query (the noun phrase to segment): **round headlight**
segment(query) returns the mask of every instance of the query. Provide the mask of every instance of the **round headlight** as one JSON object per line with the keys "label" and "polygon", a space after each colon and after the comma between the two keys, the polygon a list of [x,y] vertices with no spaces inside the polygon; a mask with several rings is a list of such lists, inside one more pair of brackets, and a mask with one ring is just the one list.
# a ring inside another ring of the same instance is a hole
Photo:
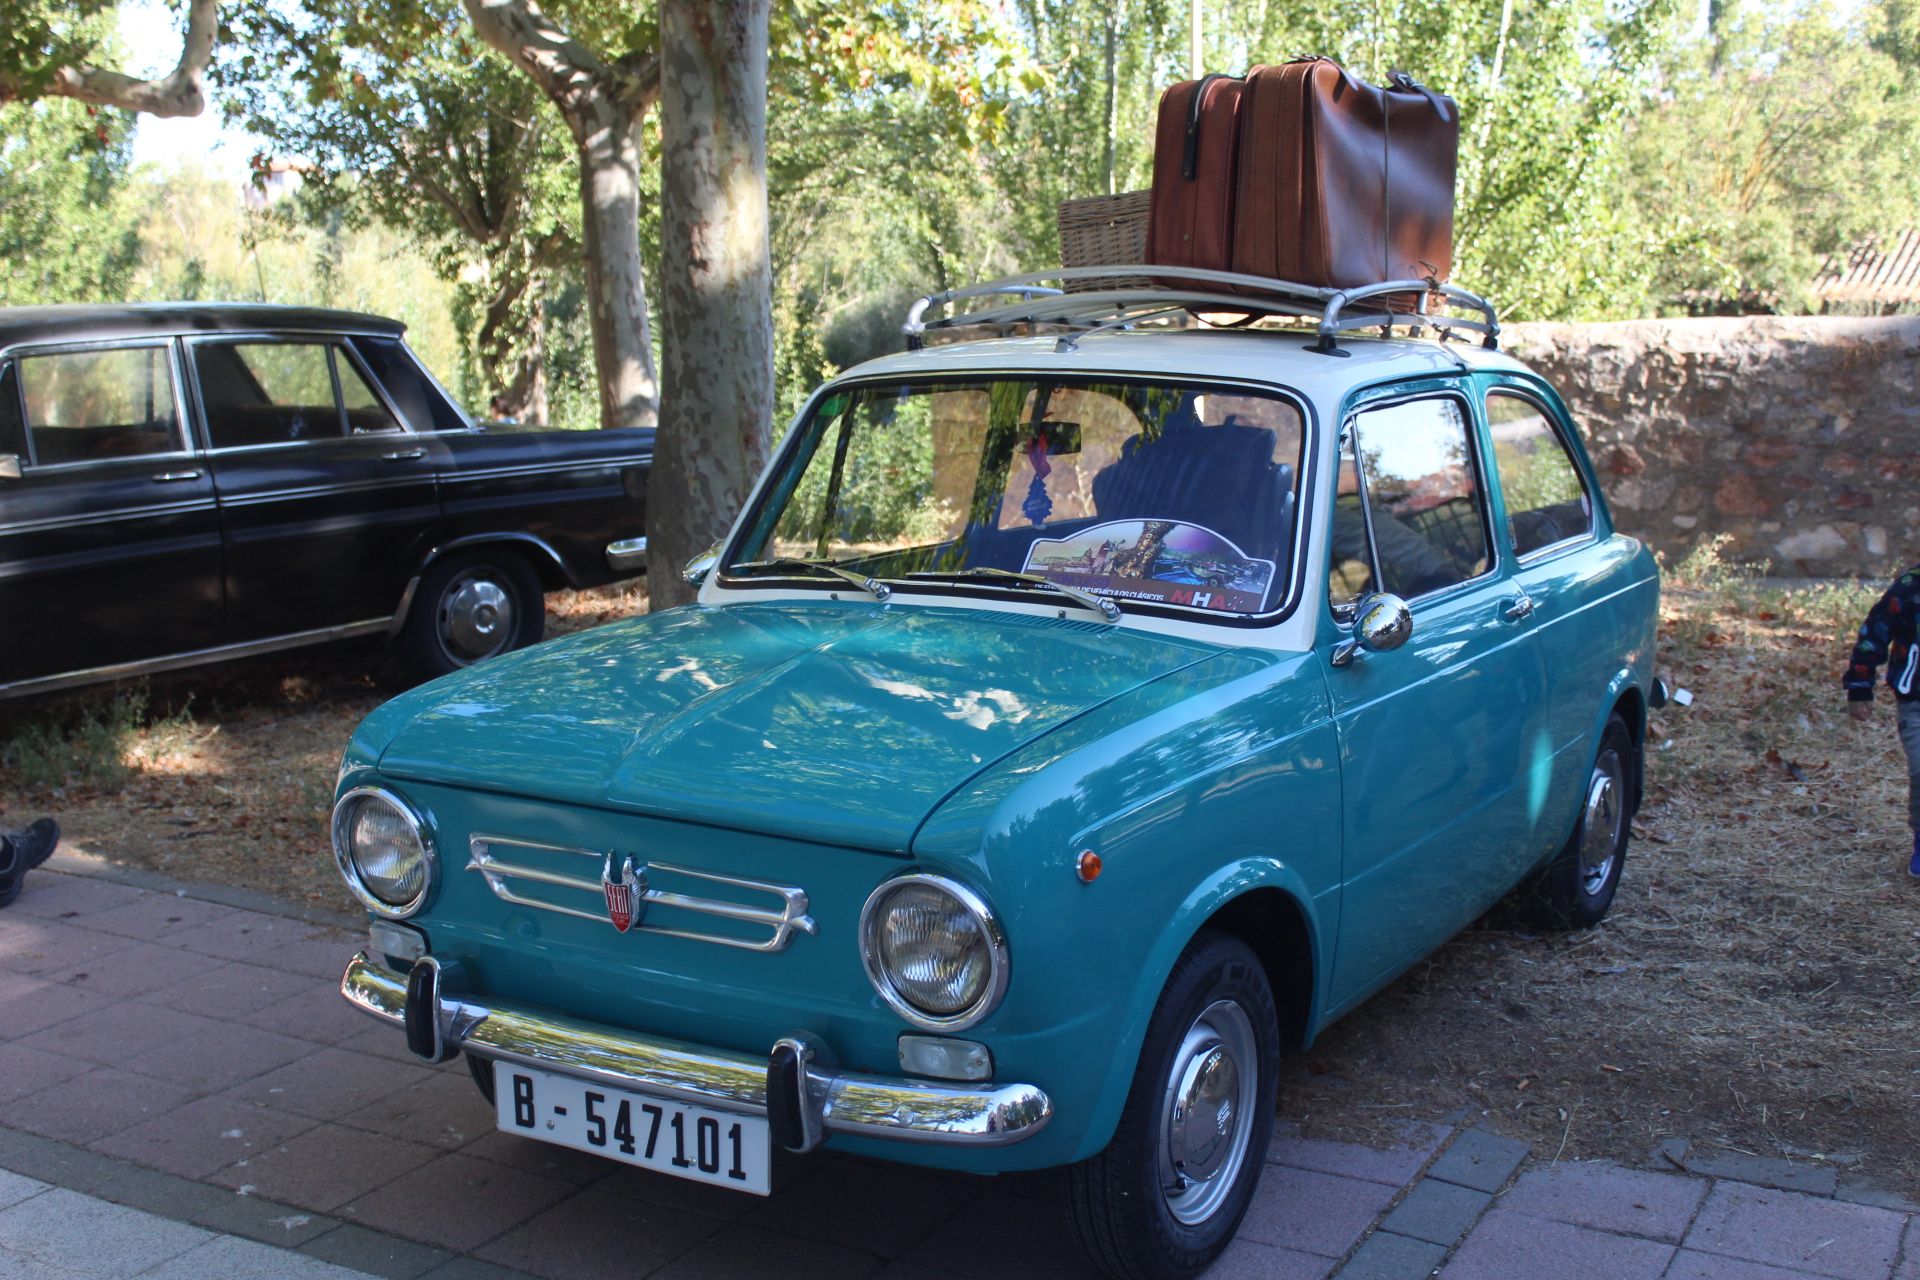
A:
{"label": "round headlight", "polygon": [[862,912],[861,931],[863,961],[876,990],[908,1023],[932,1030],[956,1030],[982,1020],[998,1003],[1008,980],[1008,957],[1004,938],[990,909],[977,893],[943,877],[915,874],[886,882],[873,893]]}
{"label": "round headlight", "polygon": [[417,814],[399,797],[381,788],[367,787],[351,790],[337,802],[333,813],[332,834],[337,864],[350,889],[370,909],[381,915],[399,919],[413,914],[423,906],[432,884],[434,861],[430,840]]}

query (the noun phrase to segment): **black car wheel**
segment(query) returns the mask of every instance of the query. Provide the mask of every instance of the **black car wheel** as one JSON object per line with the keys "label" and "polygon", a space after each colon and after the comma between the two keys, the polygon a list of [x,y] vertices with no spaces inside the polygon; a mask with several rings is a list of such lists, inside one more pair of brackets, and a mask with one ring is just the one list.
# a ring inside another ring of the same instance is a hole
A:
{"label": "black car wheel", "polygon": [[511,549],[489,548],[451,555],[429,567],[420,580],[401,641],[410,662],[425,678],[440,676],[505,652],[535,643],[545,634],[544,598],[538,577],[525,559]]}
{"label": "black car wheel", "polygon": [[1617,892],[1627,852],[1634,799],[1633,738],[1623,718],[1616,713],[1608,720],[1582,796],[1580,818],[1566,844],[1520,891],[1520,906],[1536,927],[1558,931],[1591,928],[1605,917]]}
{"label": "black car wheel", "polygon": [[1262,964],[1246,944],[1225,934],[1202,932],[1177,962],[1149,1023],[1138,1067],[1115,1136],[1105,1151],[1069,1170],[1069,1203],[1075,1236],[1093,1264],[1121,1280],[1186,1280],[1208,1267],[1230,1243],[1256,1188],[1273,1127],[1279,1056],[1279,1032],[1275,1004]]}

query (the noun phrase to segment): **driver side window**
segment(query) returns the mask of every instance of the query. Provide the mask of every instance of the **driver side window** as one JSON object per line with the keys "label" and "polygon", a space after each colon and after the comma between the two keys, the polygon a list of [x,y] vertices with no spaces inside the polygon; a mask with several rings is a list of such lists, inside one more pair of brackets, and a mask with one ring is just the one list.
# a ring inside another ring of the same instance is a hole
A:
{"label": "driver side window", "polygon": [[1333,512],[1329,599],[1338,612],[1371,590],[1384,590],[1410,600],[1465,582],[1486,573],[1491,565],[1485,497],[1479,484],[1468,415],[1464,403],[1450,394],[1410,400],[1356,413],[1344,435],[1339,481]]}

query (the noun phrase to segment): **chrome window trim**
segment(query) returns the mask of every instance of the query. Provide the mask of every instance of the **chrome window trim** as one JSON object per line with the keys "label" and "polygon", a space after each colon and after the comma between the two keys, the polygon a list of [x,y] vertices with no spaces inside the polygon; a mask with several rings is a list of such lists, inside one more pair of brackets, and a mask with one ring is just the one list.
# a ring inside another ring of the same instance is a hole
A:
{"label": "chrome window trim", "polygon": [[252,656],[314,644],[380,634],[390,626],[390,618],[379,618],[232,644],[179,652],[169,655],[59,673],[0,685],[0,699],[55,691],[87,684],[133,677]]}
{"label": "chrome window trim", "polygon": [[[742,578],[728,575],[724,569],[740,558],[739,548],[763,513],[771,481],[799,448],[800,428],[831,395],[875,386],[932,385],[1000,380],[1174,384],[1256,393],[1289,403],[1299,415],[1302,441],[1295,481],[1295,510],[1287,592],[1269,611],[1252,614],[1231,614],[1162,602],[1128,601],[1123,606],[1129,614],[1161,620],[1229,628],[1270,628],[1284,622],[1306,598],[1307,531],[1321,445],[1320,419],[1310,398],[1285,384],[1246,377],[1205,378],[1182,372],[1089,371],[1059,374],[1040,369],[985,368],[920,374],[897,373],[825,382],[807,399],[749,494],[742,515],[722,541],[724,549],[709,579],[728,591],[775,590],[831,593],[845,588],[815,577],[768,575]],[[975,581],[961,584],[920,581],[913,583],[915,592],[992,602],[1022,601],[1022,592]]]}
{"label": "chrome window trim", "polygon": [[[391,789],[375,785],[351,788],[334,803],[330,822],[333,850],[337,866],[354,896],[374,914],[393,920],[405,920],[419,913],[433,894],[438,882],[438,857],[431,830],[416,808]],[[350,836],[346,829],[346,819],[353,805],[361,799],[377,800],[395,809],[406,819],[421,847],[424,866],[423,884],[419,892],[405,903],[397,906],[383,901],[367,887],[351,851]]]}
{"label": "chrome window trim", "polygon": [[[1598,510],[1592,487],[1572,448],[1557,414],[1538,396],[1521,384],[1497,383],[1486,388],[1482,398],[1490,439],[1492,428],[1490,403],[1494,396],[1501,395],[1525,401],[1535,407],[1561,449],[1579,485],[1588,520],[1588,529],[1584,534],[1559,540],[1523,554],[1516,551],[1514,558],[1518,566],[1530,566],[1581,546],[1598,544]],[[1506,506],[1506,494],[1503,486],[1501,492],[1503,511]],[[1507,513],[1510,541],[1512,512]]]}
{"label": "chrome window trim", "polygon": [[[875,990],[892,1010],[915,1028],[935,1032],[954,1032],[971,1028],[989,1017],[1002,1001],[1010,983],[1010,954],[1005,934],[985,897],[963,884],[946,876],[917,872],[888,878],[874,889],[862,907],[858,924],[858,942],[862,963]],[[978,920],[988,944],[990,972],[986,988],[974,1005],[953,1015],[934,1015],[917,1008],[897,989],[881,962],[874,931],[877,926],[879,904],[898,889],[916,884],[932,885],[955,898]]]}
{"label": "chrome window trim", "polygon": [[[1428,389],[1403,395],[1370,400],[1354,407],[1343,419],[1342,431],[1352,427],[1357,447],[1363,443],[1356,418],[1363,413],[1428,399],[1453,398],[1461,402],[1469,451],[1473,455],[1483,536],[1488,550],[1488,568],[1480,574],[1415,595],[1402,597],[1411,611],[1427,604],[1443,602],[1448,596],[1479,586],[1499,576],[1506,559],[1500,540],[1494,536],[1486,459],[1482,454],[1472,403],[1458,387]],[[1386,591],[1386,586],[1381,583],[1366,469],[1360,462],[1363,453],[1356,447],[1355,456],[1369,540],[1369,552],[1374,561],[1374,591]],[[1354,612],[1349,604],[1344,625],[1351,629]]]}
{"label": "chrome window trim", "polygon": [[[185,395],[182,364],[177,339],[169,335],[143,335],[136,338],[44,343],[19,343],[0,351],[0,364],[14,364],[21,419],[28,455],[20,459],[23,479],[33,475],[54,475],[115,465],[134,466],[195,457],[199,452],[192,430],[192,420]],[[27,411],[24,375],[19,372],[20,360],[43,356],[158,347],[165,347],[176,420],[171,435],[177,447],[168,451],[62,463],[42,464],[35,462],[34,425]]]}
{"label": "chrome window trim", "polygon": [[[441,396],[444,402],[452,406],[457,416],[466,424],[465,432],[484,432],[484,428],[474,416],[466,410],[458,398],[451,395],[426,363],[413,349],[403,333],[390,336],[396,341],[426,380]],[[449,431],[437,430],[432,432],[415,432],[419,434],[455,434]],[[378,334],[357,335],[379,339],[388,335]]]}
{"label": "chrome window trim", "polygon": [[[761,953],[784,951],[797,933],[815,935],[818,926],[808,912],[808,894],[801,887],[716,873],[650,859],[640,868],[641,890],[630,931],[716,944]],[[587,892],[604,904],[602,881],[510,863],[492,856],[494,847],[517,848],[584,857],[603,866],[616,857],[615,851],[570,846],[478,831],[469,836],[467,870],[480,873],[496,897],[505,902],[608,924],[609,918],[603,904],[599,910],[584,910],[518,894],[507,881],[519,879]],[[764,942],[652,925],[645,921],[645,907],[656,904],[772,929]],[[657,871],[773,896],[781,901],[778,910],[656,889],[645,885],[646,871]]]}

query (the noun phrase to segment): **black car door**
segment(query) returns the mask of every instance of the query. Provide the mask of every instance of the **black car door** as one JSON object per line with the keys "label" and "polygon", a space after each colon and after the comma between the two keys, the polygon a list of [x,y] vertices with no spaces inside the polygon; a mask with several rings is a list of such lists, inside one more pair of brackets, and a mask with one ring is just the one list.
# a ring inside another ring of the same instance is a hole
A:
{"label": "black car door", "polygon": [[213,488],[206,464],[185,428],[176,345],[164,339],[18,350],[0,364],[0,454],[18,460],[0,479],[0,687],[74,671],[133,663],[206,648],[217,643],[222,604],[221,539]]}
{"label": "black car door", "polygon": [[434,441],[409,431],[343,342],[320,334],[196,339],[188,344],[211,447],[209,455],[227,540],[227,627],[233,641],[355,627],[374,628],[394,613],[414,564],[414,547],[439,518]]}

